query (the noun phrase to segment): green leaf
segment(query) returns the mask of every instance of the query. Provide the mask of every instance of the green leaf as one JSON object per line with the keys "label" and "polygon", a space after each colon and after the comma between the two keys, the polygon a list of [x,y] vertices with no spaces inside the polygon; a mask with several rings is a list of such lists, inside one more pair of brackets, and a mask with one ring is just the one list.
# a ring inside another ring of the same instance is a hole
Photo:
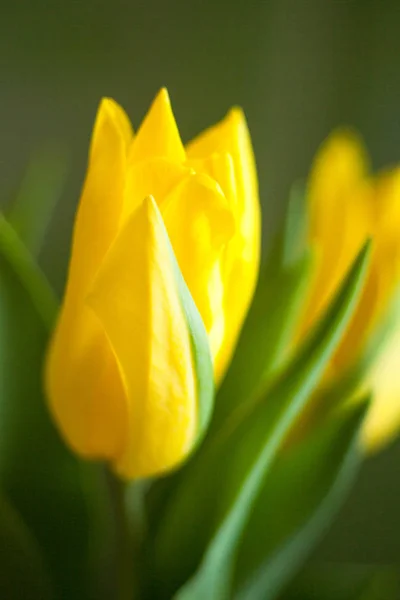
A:
{"label": "green leaf", "polygon": [[53,597],[50,581],[42,555],[37,543],[18,514],[12,507],[3,495],[0,495],[0,597],[9,600],[20,600],[25,597],[34,600],[47,600]]}
{"label": "green leaf", "polygon": [[280,262],[284,265],[290,265],[296,263],[299,259],[306,251],[307,243],[308,217],[306,203],[306,191],[303,183],[297,182],[291,187],[289,198],[280,250],[281,256]]}
{"label": "green leaf", "polygon": [[279,456],[268,475],[244,533],[236,563],[235,584],[237,600],[271,600],[277,597],[282,588],[307,558],[310,551],[331,522],[347,492],[361,462],[361,456],[358,450],[358,434],[366,412],[367,403],[363,402],[330,420],[308,438]]}
{"label": "green leaf", "polygon": [[50,568],[55,574],[56,596],[61,599],[73,592],[79,597],[82,593],[88,530],[86,503],[81,488],[79,462],[70,454],[59,437],[49,416],[43,393],[43,362],[48,341],[49,329],[54,319],[57,304],[47,282],[11,227],[4,219],[0,218],[0,475],[0,486],[35,537],[42,548]]}
{"label": "green leaf", "polygon": [[268,392],[252,406],[246,405],[244,412],[239,408],[217,437],[211,440],[206,451],[200,453],[184,474],[165,510],[154,544],[156,578],[160,585],[159,594],[169,597],[189,578],[175,597],[180,600],[220,599],[228,597],[235,553],[241,536],[265,477],[287,434],[319,380],[342,335],[356,305],[365,278],[368,250],[367,245],[359,255],[324,317]]}
{"label": "green leaf", "polygon": [[47,147],[36,153],[32,158],[26,172],[17,196],[14,200],[10,210],[7,215],[7,219],[29,251],[36,255],[41,247],[45,233],[55,206],[60,197],[64,185],[66,173],[66,163],[65,158],[58,148]]}

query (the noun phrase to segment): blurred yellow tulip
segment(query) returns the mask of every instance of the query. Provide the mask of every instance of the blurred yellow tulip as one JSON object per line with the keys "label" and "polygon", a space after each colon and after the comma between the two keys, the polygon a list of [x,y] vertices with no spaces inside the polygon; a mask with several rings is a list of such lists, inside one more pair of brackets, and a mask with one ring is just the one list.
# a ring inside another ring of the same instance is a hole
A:
{"label": "blurred yellow tulip", "polygon": [[361,378],[359,389],[367,387],[373,392],[373,402],[364,428],[364,445],[370,449],[376,449],[393,437],[400,427],[400,317],[398,294],[400,279],[400,169],[394,169],[374,176],[370,174],[367,155],[360,139],[350,131],[338,130],[326,140],[316,157],[308,184],[309,239],[316,256],[316,269],[301,327],[303,333],[320,316],[366,238],[372,238],[372,254],[368,277],[356,312],[330,366],[327,381],[338,380],[357,366],[368,363]]}
{"label": "blurred yellow tulip", "polygon": [[174,265],[175,258],[204,325],[212,358],[215,380],[220,381],[228,365],[254,290],[259,266],[260,240],[260,219],[256,172],[250,139],[243,114],[234,108],[223,121],[203,133],[185,148],[182,144],[166,90],[161,90],[135,136],[124,110],[112,100],[104,99],[99,108],[91,145],[88,171],[76,219],[67,288],[47,360],[46,383],[51,410],[64,436],[74,450],[86,457],[107,459],[121,476],[129,478],[153,475],[168,470],[183,460],[193,446],[198,428],[199,413],[196,369],[189,325],[178,289]]}

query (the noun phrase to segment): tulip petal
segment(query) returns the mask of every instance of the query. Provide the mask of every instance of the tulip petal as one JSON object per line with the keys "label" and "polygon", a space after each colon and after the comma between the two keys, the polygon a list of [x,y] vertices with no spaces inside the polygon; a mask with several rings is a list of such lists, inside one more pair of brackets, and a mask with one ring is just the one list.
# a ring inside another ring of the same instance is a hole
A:
{"label": "tulip petal", "polygon": [[158,206],[162,206],[165,198],[174,186],[175,186],[192,171],[189,167],[162,157],[156,157],[128,164],[124,195],[123,221],[142,203],[143,199],[150,195],[156,198]]}
{"label": "tulip petal", "polygon": [[256,168],[250,137],[243,112],[236,107],[219,123],[206,131],[188,145],[187,152],[189,160],[204,158],[215,153],[227,153],[232,157],[235,176],[237,201],[235,207],[236,221],[239,225],[234,238],[229,245],[225,258],[226,303],[225,307],[226,321],[226,335],[220,358],[220,377],[222,377],[230,360],[241,327],[253,295],[259,270],[261,225]]}
{"label": "tulip petal", "polygon": [[377,318],[382,316],[386,310],[400,279],[400,246],[399,242],[400,220],[400,168],[381,174],[375,181],[373,229],[375,244],[374,266],[380,277],[381,291],[376,307]]}
{"label": "tulip petal", "polygon": [[115,467],[119,474],[127,478],[147,476],[168,470],[181,461],[191,449],[197,429],[196,386],[189,332],[180,302],[172,265],[169,256],[169,243],[161,217],[154,200],[148,197],[127,222],[115,242],[99,272],[87,301],[100,320],[109,339],[120,366],[129,402],[128,428],[129,434],[126,446],[115,462]]}
{"label": "tulip petal", "polygon": [[172,190],[165,200],[162,210],[163,217],[180,269],[202,318],[208,334],[213,357],[216,377],[219,371],[219,354],[226,334],[225,327],[225,295],[221,260],[226,244],[234,234],[234,220],[224,195],[216,182],[205,175],[193,174],[188,177]]}
{"label": "tulip petal", "polygon": [[72,253],[67,288],[62,310],[52,342],[46,367],[46,382],[51,409],[62,431],[72,447],[84,456],[99,458],[109,458],[119,452],[125,439],[126,427],[126,400],[119,373],[111,348],[97,319],[83,304],[88,289],[119,228],[122,207],[126,160],[133,133],[124,111],[111,99],[103,99],[98,110],[91,146],[88,171],[75,223]]}
{"label": "tulip petal", "polygon": [[305,313],[302,331],[307,331],[311,324],[318,318],[344,276],[348,267],[371,232],[372,212],[372,187],[367,178],[367,159],[361,142],[356,135],[348,131],[340,131],[328,138],[317,156],[311,173],[308,192],[309,221],[310,225],[309,238],[315,252],[317,262],[315,279]]}
{"label": "tulip petal", "polygon": [[[231,110],[225,118],[219,123],[202,133],[187,146],[187,154],[190,161],[207,158],[210,162],[210,157],[215,154],[228,154],[232,157],[236,185],[238,220],[241,224],[243,238],[247,237],[248,245],[246,249],[245,258],[252,262],[258,254],[258,244],[260,236],[259,226],[260,212],[256,169],[250,137],[244,115],[240,109],[236,108]],[[211,169],[218,168],[215,161]]]}
{"label": "tulip petal", "polygon": [[169,97],[167,90],[163,87],[156,97],[148,113],[143,121],[132,145],[129,158],[132,162],[155,157],[164,157],[177,162],[184,162],[186,158],[185,150],[182,144],[176,122],[173,114]]}
{"label": "tulip petal", "polygon": [[104,138],[109,135],[114,136],[114,129],[118,130],[125,146],[127,152],[133,139],[133,132],[131,123],[126,113],[120,105],[111,98],[103,98],[100,104],[93,132],[90,149],[90,161],[95,160],[98,155],[104,152]]}
{"label": "tulip petal", "polygon": [[[122,109],[114,101],[104,98],[98,110],[91,146],[88,171],[75,223],[72,253],[68,283],[68,296],[82,299],[118,230],[122,208],[126,161],[127,153],[132,137],[129,121]],[[70,303],[70,297],[65,302]]]}
{"label": "tulip petal", "polygon": [[88,458],[110,460],[121,452],[127,435],[127,406],[125,393],[116,361],[109,343],[100,324],[92,311],[83,306],[72,315],[68,306],[64,306],[51,344],[46,365],[46,385],[51,411],[60,429],[72,448],[81,455]]}
{"label": "tulip petal", "polygon": [[234,164],[232,156],[228,153],[219,154],[215,153],[203,158],[192,159],[187,162],[196,172],[206,174],[218,183],[235,217],[236,217],[237,193]]}

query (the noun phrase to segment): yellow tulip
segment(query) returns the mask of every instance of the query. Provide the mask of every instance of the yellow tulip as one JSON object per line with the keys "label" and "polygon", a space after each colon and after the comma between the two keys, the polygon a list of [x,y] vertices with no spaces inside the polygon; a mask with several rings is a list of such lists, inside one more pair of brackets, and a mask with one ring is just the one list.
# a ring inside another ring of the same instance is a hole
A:
{"label": "yellow tulip", "polygon": [[176,260],[201,319],[213,365],[215,380],[220,381],[228,365],[254,290],[258,272],[260,245],[260,220],[256,173],[250,139],[243,114],[234,108],[223,121],[203,133],[185,148],[182,144],[166,90],[161,90],[135,136],[123,108],[108,98],[100,104],[92,138],[87,175],[75,223],[72,252],[65,296],[47,360],[46,381],[50,408],[61,431],[72,448],[84,457],[106,459],[121,476],[129,478],[153,475],[170,469],[184,459],[195,443],[199,427],[198,373],[193,354],[193,333],[182,302],[174,264]]}
{"label": "yellow tulip", "polygon": [[[326,380],[338,380],[359,365],[368,363],[358,389],[369,388],[373,394],[373,402],[364,428],[364,443],[367,449],[376,449],[393,437],[400,427],[400,319],[396,318],[396,303],[400,280],[400,169],[394,169],[374,176],[370,174],[368,160],[362,143],[353,132],[339,130],[328,138],[316,157],[308,184],[309,239],[316,255],[316,269],[301,328],[303,332],[320,316],[366,238],[372,238],[372,257],[368,276],[361,299],[348,329],[334,357]],[[391,321],[384,336],[383,331],[390,317]]]}

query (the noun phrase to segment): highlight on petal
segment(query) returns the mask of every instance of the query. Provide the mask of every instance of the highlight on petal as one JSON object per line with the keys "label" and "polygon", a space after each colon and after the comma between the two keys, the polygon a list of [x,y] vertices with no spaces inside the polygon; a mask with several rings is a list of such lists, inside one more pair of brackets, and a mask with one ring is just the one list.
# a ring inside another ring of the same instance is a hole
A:
{"label": "highlight on petal", "polygon": [[173,270],[169,256],[169,243],[162,220],[154,199],[148,197],[128,220],[109,252],[99,272],[87,301],[101,322],[118,361],[128,399],[128,439],[122,454],[115,459],[114,466],[120,475],[126,478],[148,476],[168,470],[184,459],[194,442],[197,429],[197,412],[196,381],[189,332],[180,302]]}
{"label": "highlight on petal", "polygon": [[130,161],[137,161],[155,157],[163,157],[178,162],[184,162],[186,157],[185,150],[183,146],[172,110],[169,96],[167,91],[164,87],[157,95],[136,136],[130,152]]}
{"label": "highlight on petal", "polygon": [[122,109],[112,100],[104,99],[100,105],[94,130],[88,170],[75,222],[73,244],[66,303],[82,298],[91,282],[119,228],[123,202],[123,193],[125,181],[126,158],[132,135],[129,121]]}
{"label": "highlight on petal", "polygon": [[226,336],[225,325],[225,295],[222,260],[226,245],[235,233],[235,224],[233,216],[226,199],[217,183],[206,175],[192,174],[187,177],[171,191],[165,200],[162,210],[163,218],[181,271],[202,318],[209,337],[216,376],[219,371],[219,355]]}

